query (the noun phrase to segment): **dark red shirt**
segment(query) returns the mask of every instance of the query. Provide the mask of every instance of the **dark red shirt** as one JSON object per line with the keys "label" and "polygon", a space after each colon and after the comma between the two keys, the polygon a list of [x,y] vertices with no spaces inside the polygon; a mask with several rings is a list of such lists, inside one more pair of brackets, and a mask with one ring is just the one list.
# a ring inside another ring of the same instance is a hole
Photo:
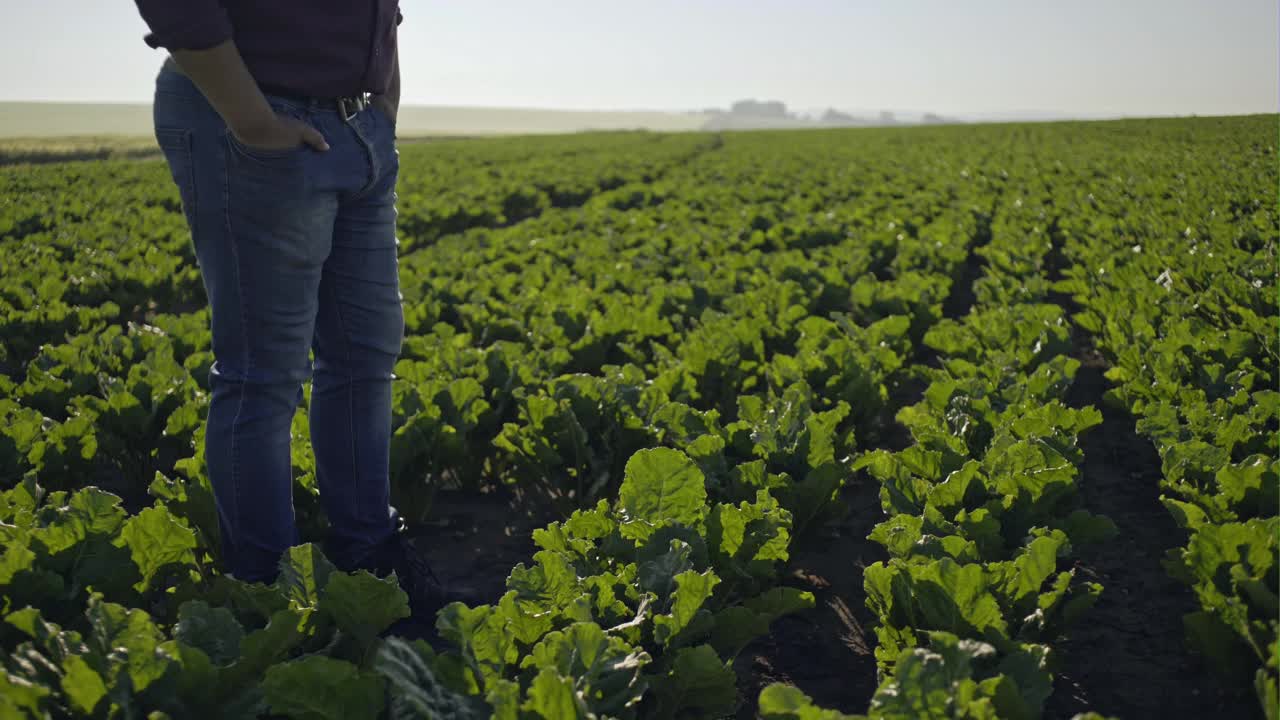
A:
{"label": "dark red shirt", "polygon": [[401,19],[396,0],[135,0],[142,16],[152,31],[145,39],[150,46],[170,49],[204,50],[233,38],[253,77],[265,90],[311,97],[329,98],[349,96],[364,92],[381,93],[387,91],[395,65],[398,25]]}

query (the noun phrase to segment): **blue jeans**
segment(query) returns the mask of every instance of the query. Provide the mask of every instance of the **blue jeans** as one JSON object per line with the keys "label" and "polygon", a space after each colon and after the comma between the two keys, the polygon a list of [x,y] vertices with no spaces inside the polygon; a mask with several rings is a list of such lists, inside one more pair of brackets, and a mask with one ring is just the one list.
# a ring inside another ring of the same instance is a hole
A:
{"label": "blue jeans", "polygon": [[205,458],[216,501],[224,560],[231,574],[246,581],[272,581],[282,552],[299,542],[292,501],[290,423],[303,396],[302,383],[311,379],[310,430],[320,496],[331,528],[325,545],[331,560],[343,570],[370,565],[379,548],[391,541],[399,520],[388,499],[392,369],[401,350],[404,324],[398,281],[395,193],[398,159],[392,123],[382,111],[371,106],[345,122],[337,110],[311,102],[267,95],[276,112],[313,124],[325,137],[331,149],[260,150],[240,144],[191,80],[166,66],[158,75],[154,105],[155,133],[178,187],[211,310],[214,362],[210,374],[211,400],[207,419]]}

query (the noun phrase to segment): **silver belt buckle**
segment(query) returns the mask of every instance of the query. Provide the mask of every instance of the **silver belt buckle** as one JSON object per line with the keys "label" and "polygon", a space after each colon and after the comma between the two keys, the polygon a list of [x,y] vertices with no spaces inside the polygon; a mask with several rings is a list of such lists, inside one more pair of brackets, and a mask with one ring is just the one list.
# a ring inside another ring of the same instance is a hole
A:
{"label": "silver belt buckle", "polygon": [[367,96],[361,95],[352,97],[339,98],[337,102],[339,111],[344,122],[348,122],[364,109],[368,104]]}

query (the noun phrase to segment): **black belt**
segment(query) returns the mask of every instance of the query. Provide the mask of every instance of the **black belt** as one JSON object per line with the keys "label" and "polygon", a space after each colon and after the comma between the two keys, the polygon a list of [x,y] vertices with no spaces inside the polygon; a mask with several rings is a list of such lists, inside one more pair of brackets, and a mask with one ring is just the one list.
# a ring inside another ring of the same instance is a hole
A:
{"label": "black belt", "polygon": [[260,85],[260,89],[265,93],[309,106],[336,110],[345,122],[348,122],[371,104],[371,96],[366,93],[351,96],[332,98],[323,98],[304,96],[291,91],[278,89],[270,86]]}
{"label": "black belt", "polygon": [[[371,95],[364,93],[352,96],[333,98],[317,98],[300,95],[293,91],[260,84],[260,89],[265,93],[281,97],[301,104],[328,109],[333,109],[339,112],[344,122],[348,122],[357,114],[367,108],[371,103]],[[164,69],[186,76],[185,74],[170,55],[164,62]]]}

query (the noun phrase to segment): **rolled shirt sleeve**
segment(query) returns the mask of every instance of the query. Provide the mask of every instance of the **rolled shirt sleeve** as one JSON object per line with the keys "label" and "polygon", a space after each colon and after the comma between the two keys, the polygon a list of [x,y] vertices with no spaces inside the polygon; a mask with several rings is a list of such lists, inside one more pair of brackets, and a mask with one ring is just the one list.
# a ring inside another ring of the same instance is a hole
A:
{"label": "rolled shirt sleeve", "polygon": [[216,46],[232,37],[232,27],[225,11],[217,0],[135,0],[140,13],[152,32],[145,37],[147,44],[154,48],[161,47],[171,50],[202,50]]}

